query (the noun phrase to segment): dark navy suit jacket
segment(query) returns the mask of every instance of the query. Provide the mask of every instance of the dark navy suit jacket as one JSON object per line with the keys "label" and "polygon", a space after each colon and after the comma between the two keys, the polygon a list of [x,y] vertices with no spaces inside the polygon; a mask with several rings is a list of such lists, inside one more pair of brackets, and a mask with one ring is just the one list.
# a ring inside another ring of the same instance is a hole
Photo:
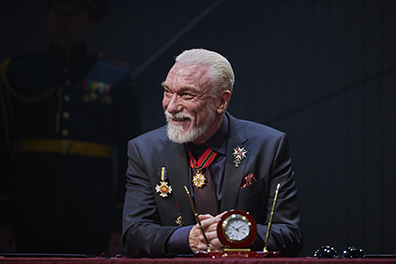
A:
{"label": "dark navy suit jacket", "polygon": [[[229,135],[227,143],[226,165],[223,186],[220,212],[232,209],[241,209],[249,212],[256,220],[261,243],[254,243],[250,249],[257,251],[262,251],[273,201],[277,183],[281,184],[269,242],[268,250],[278,250],[282,252],[282,256],[296,256],[302,249],[303,236],[300,225],[300,217],[291,158],[289,152],[289,145],[287,135],[269,127],[256,123],[237,119],[226,113],[229,119]],[[166,133],[166,127],[161,127],[129,141],[128,152],[127,186],[124,209],[123,232],[123,242],[127,252],[133,257],[158,257],[171,255],[166,250],[166,243],[170,236],[178,227],[175,221],[180,214],[185,225],[192,225],[196,223],[195,219],[188,201],[184,186],[190,187],[188,158],[186,154],[184,144],[176,144],[168,139]],[[155,190],[160,181],[158,170],[165,166],[167,173],[167,182],[172,188],[172,192],[166,197],[161,197]],[[247,158],[243,159],[239,167],[234,166],[233,149],[238,146],[247,150]],[[252,173],[257,181],[251,185],[241,189],[243,178]]]}

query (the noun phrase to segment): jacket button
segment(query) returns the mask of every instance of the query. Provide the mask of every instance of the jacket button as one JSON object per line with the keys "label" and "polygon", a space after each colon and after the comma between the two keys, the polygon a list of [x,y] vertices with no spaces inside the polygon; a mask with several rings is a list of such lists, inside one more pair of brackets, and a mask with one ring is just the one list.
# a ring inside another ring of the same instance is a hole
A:
{"label": "jacket button", "polygon": [[69,102],[70,100],[70,95],[66,94],[64,96],[64,100],[65,102]]}
{"label": "jacket button", "polygon": [[65,111],[63,113],[63,118],[65,119],[69,119],[70,115],[69,112]]}
{"label": "jacket button", "polygon": [[62,132],[62,136],[67,137],[69,135],[69,131],[67,129],[63,129]]}

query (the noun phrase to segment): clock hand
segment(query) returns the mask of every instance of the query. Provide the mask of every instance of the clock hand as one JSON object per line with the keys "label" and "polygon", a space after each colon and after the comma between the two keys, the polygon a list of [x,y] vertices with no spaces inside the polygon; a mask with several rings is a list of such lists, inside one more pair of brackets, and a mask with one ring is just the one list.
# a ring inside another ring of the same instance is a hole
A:
{"label": "clock hand", "polygon": [[243,224],[242,224],[236,228],[238,230],[245,225]]}

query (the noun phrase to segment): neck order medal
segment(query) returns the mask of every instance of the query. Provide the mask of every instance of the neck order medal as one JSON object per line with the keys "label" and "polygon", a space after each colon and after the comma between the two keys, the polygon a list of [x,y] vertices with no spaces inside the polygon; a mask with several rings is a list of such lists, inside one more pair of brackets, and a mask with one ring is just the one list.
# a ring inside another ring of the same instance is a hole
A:
{"label": "neck order medal", "polygon": [[202,188],[205,184],[206,179],[204,174],[202,171],[203,168],[209,167],[217,155],[218,154],[209,148],[207,148],[198,161],[196,161],[191,152],[191,150],[188,152],[190,160],[190,166],[194,169],[194,173],[192,181],[193,185],[198,188]]}
{"label": "neck order medal", "polygon": [[194,186],[198,188],[202,188],[203,184],[204,186],[205,184],[206,179],[204,174],[199,170],[195,171],[194,170],[195,174],[193,176],[193,177],[192,181]]}

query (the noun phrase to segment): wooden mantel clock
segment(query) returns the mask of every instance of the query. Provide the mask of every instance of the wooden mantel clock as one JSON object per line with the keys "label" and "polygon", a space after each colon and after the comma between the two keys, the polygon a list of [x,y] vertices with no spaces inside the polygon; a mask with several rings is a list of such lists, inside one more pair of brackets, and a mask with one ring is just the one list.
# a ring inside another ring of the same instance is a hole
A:
{"label": "wooden mantel clock", "polygon": [[251,245],[254,241],[256,237],[257,233],[257,226],[255,221],[251,214],[247,212],[242,210],[235,209],[227,212],[223,215],[218,224],[217,228],[217,232],[219,239],[226,247],[225,251],[246,251],[244,250],[250,251],[247,247]]}
{"label": "wooden mantel clock", "polygon": [[210,250],[210,245],[201,224],[193,202],[186,186],[184,186],[186,192],[193,212],[200,227],[205,240],[208,246],[208,250],[201,252],[195,252],[193,257],[202,258],[253,258],[276,257],[280,257],[282,252],[276,251],[268,251],[266,248],[268,244],[269,236],[271,228],[273,216],[277,199],[280,184],[278,184],[276,190],[272,209],[268,225],[267,233],[265,241],[265,245],[263,251],[252,251],[248,248],[255,240],[257,233],[257,225],[252,215],[245,211],[236,209],[233,209],[225,213],[221,218],[217,226],[217,232],[219,240],[227,247],[223,251],[219,252]]}
{"label": "wooden mantel clock", "polygon": [[202,258],[254,258],[275,257],[279,257],[282,255],[277,251],[252,251],[248,248],[255,240],[257,233],[257,225],[252,215],[245,211],[236,209],[227,211],[221,218],[217,226],[218,239],[227,247],[221,252],[214,252],[212,251],[196,252],[193,257]]}

